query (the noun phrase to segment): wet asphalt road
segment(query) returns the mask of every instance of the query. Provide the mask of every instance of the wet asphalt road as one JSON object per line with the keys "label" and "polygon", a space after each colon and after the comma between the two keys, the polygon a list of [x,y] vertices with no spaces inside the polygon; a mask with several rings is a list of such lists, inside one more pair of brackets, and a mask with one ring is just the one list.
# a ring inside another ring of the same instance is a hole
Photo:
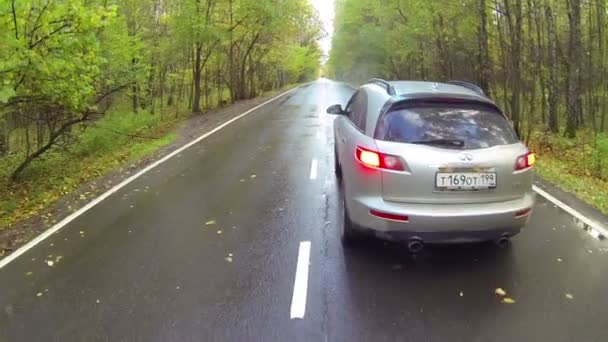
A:
{"label": "wet asphalt road", "polygon": [[[136,180],[4,268],[0,270],[0,341],[429,341],[608,341],[608,245],[583,232],[570,216],[540,197],[529,226],[504,251],[487,244],[450,247],[432,247],[414,259],[401,245],[372,241],[344,250],[339,239],[340,210],[339,191],[333,175],[332,117],[323,113],[327,105],[346,102],[353,91],[339,83],[317,82],[295,91],[232,124]],[[305,319],[290,319],[290,308],[300,241],[312,242]],[[503,305],[493,291],[500,286],[517,302]],[[311,179],[311,160],[317,159],[317,175]],[[56,261],[51,268],[44,261]]]}

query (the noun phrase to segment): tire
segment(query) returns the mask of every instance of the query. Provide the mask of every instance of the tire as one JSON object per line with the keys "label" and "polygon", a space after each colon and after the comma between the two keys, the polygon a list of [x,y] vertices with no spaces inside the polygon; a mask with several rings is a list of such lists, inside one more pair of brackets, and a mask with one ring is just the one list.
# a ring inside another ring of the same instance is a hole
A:
{"label": "tire", "polygon": [[349,216],[348,211],[346,207],[346,201],[344,201],[343,210],[343,225],[341,235],[341,240],[343,245],[348,246],[353,246],[356,242],[360,240],[360,234],[355,230],[354,225],[351,220]]}
{"label": "tire", "polygon": [[338,180],[341,180],[342,176],[342,172],[341,168],[339,164],[337,150],[336,145],[334,145],[334,169],[335,175]]}

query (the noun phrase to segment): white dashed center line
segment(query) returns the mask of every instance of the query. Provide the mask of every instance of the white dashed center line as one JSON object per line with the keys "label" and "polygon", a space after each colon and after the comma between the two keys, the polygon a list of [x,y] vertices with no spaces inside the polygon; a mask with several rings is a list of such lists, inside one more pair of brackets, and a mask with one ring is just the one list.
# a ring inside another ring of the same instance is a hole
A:
{"label": "white dashed center line", "polygon": [[317,170],[318,162],[316,158],[313,158],[311,162],[310,174],[310,178],[311,180],[315,180],[317,177]]}
{"label": "white dashed center line", "polygon": [[308,274],[310,254],[311,242],[309,241],[301,241],[299,247],[294,287],[290,315],[290,319],[303,319],[305,314],[308,282]]}

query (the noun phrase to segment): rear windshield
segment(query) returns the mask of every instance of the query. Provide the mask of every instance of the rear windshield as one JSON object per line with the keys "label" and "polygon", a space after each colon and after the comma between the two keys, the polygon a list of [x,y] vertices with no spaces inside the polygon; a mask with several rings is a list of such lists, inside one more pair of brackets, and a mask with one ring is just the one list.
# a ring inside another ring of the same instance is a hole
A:
{"label": "rear windshield", "polygon": [[510,124],[501,113],[487,106],[471,104],[448,105],[428,104],[418,104],[415,106],[390,112],[382,117],[376,130],[376,138],[380,140],[407,143],[434,145],[442,147],[464,149],[477,149],[516,143],[518,139]]}

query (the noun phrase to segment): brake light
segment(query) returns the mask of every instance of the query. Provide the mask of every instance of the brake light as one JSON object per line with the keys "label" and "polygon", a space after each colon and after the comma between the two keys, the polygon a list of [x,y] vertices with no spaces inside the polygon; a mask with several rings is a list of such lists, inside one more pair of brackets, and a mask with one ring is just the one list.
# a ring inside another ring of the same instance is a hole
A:
{"label": "brake light", "polygon": [[364,164],[371,167],[380,167],[380,155],[376,152],[366,150],[358,149],[358,156],[360,161]]}
{"label": "brake light", "polygon": [[390,170],[401,171],[405,171],[404,163],[402,161],[400,157],[386,154],[358,146],[356,150],[356,157],[359,162],[365,166],[373,168],[385,169]]}
{"label": "brake light", "polygon": [[536,156],[534,153],[530,152],[517,158],[515,168],[516,171],[531,168],[536,162]]}

